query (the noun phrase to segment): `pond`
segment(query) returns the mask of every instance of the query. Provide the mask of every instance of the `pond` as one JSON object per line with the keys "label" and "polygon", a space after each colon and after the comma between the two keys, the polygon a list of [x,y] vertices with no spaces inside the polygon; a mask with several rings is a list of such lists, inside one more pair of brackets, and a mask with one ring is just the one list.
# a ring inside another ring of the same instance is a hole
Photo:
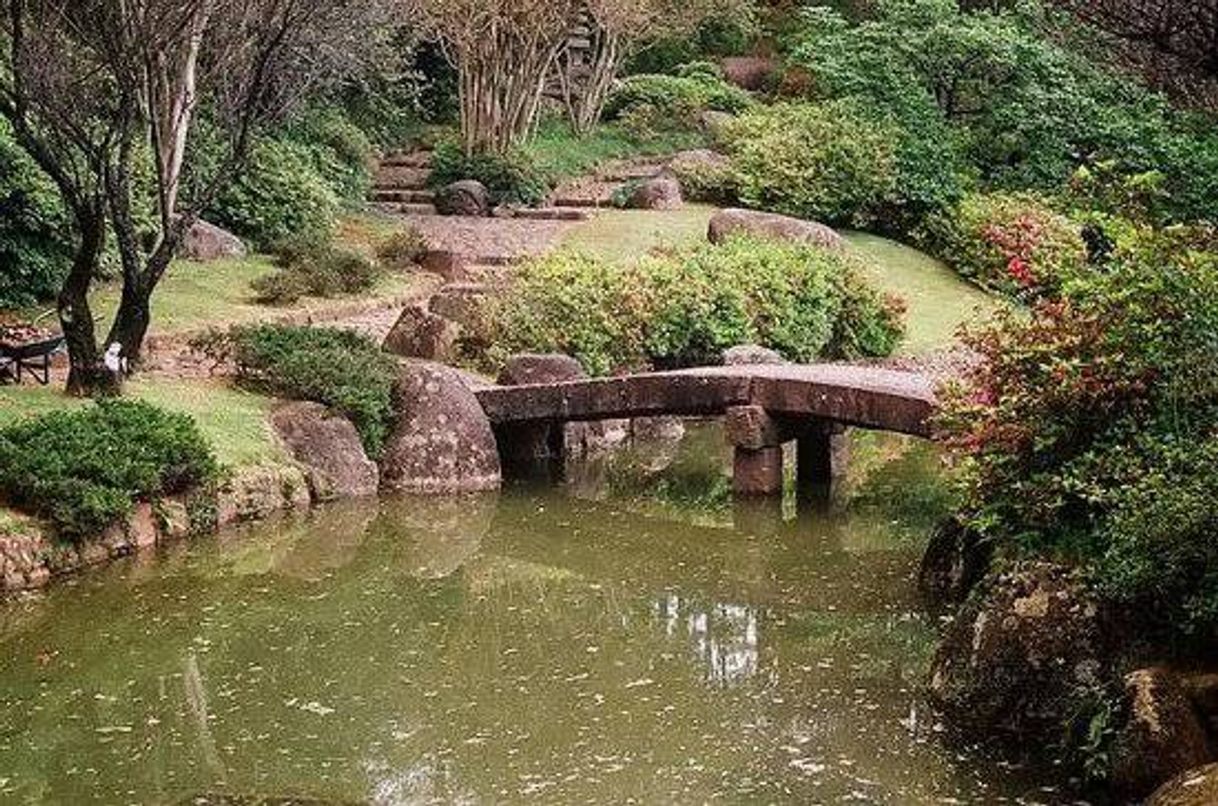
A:
{"label": "pond", "polygon": [[805,514],[732,509],[719,429],[697,424],[683,438],[573,469],[566,488],[511,487],[498,496],[444,500],[394,499],[337,506],[233,532],[87,575],[0,610],[0,802],[219,803],[228,798],[307,798],[329,803],[532,802],[1022,802],[1052,798],[1028,773],[946,746],[919,692],[933,638],[933,622],[919,610],[913,583],[920,543],[942,503],[931,449],[903,438],[859,435],[851,477],[831,502]]}

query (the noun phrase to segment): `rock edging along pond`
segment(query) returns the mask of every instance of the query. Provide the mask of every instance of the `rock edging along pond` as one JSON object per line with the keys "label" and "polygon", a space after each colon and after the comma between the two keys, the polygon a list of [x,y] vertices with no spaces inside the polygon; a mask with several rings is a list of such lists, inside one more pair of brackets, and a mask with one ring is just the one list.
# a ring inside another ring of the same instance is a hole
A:
{"label": "rock edging along pond", "polygon": [[374,495],[380,488],[442,495],[498,487],[501,473],[489,422],[460,372],[428,362],[406,361],[400,366],[395,393],[396,425],[379,467],[368,458],[352,423],[314,403],[285,403],[272,414],[271,425],[295,465],[264,464],[241,468],[211,489],[136,503],[128,517],[99,534],[70,544],[33,522],[0,537],[0,593],[40,588],[55,578],[166,543],[216,531],[234,524],[264,518],[276,512],[309,508],[313,503]]}

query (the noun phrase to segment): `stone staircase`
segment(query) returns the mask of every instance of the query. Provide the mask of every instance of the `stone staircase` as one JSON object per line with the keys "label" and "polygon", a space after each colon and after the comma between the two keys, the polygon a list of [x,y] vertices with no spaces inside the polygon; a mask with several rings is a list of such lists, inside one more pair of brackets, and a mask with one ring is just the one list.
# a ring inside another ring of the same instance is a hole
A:
{"label": "stone staircase", "polygon": [[390,152],[382,159],[375,174],[370,200],[376,208],[386,213],[406,215],[436,215],[437,211],[434,202],[434,194],[429,188],[431,152],[426,150]]}

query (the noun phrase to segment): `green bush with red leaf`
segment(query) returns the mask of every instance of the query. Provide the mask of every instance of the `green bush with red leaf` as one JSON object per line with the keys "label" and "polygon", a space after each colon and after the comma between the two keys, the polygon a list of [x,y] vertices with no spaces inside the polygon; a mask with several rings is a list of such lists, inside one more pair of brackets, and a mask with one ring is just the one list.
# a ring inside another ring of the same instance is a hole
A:
{"label": "green bush with red leaf", "polygon": [[[1115,254],[1102,271],[1062,284],[1060,298],[1035,302],[1029,312],[1008,312],[965,337],[980,359],[963,380],[944,389],[939,429],[953,461],[963,511],[972,524],[999,549],[999,557],[1047,556],[1083,567],[1110,600],[1127,604],[1152,634],[1212,636],[1218,627],[1218,368],[1218,253],[1200,250],[1196,233],[1170,231],[1153,235]],[[1163,517],[1143,517],[1153,510]]]}
{"label": "green bush with red leaf", "polygon": [[1056,295],[1063,283],[1078,276],[1086,268],[1088,252],[1078,224],[1056,211],[1042,198],[1029,193],[978,193],[966,196],[954,210],[934,216],[926,224],[921,237],[929,247],[959,273],[985,287],[1024,299]]}

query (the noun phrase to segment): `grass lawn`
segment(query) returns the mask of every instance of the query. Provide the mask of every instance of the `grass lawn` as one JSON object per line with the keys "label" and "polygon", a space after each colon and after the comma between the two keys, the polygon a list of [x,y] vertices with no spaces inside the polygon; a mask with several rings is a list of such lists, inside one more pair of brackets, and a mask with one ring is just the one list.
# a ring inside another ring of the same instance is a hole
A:
{"label": "grass lawn", "polygon": [[878,288],[901,297],[908,305],[908,332],[899,352],[908,355],[921,354],[950,344],[961,326],[992,314],[1003,302],[961,278],[943,263],[915,249],[879,236],[856,232],[844,232],[844,236],[852,249],[864,259],[868,277]]}
{"label": "grass lawn", "polygon": [[[211,443],[220,462],[233,467],[286,461],[287,457],[274,437],[268,418],[273,403],[271,399],[232,388],[220,381],[153,378],[136,378],[127,385],[127,394],[132,398],[145,401],[168,410],[191,415]],[[66,396],[59,387],[0,386],[0,427],[24,417],[89,405],[88,401]]]}
{"label": "grass lawn", "polygon": [[[257,304],[252,297],[251,282],[276,270],[269,256],[253,255],[242,259],[202,263],[175,261],[153,294],[153,334],[164,334],[268,319],[285,312],[304,310],[317,311],[353,301],[403,296],[412,289],[417,280],[416,276],[398,272],[386,273],[373,288],[362,294],[326,299],[307,297],[290,306],[270,306]],[[339,220],[335,243],[371,255],[379,243],[403,226],[392,219],[368,213],[352,213]],[[118,283],[96,285],[91,298],[95,316],[100,317],[98,330],[103,337],[120,301],[121,287]],[[20,318],[31,318],[48,310],[49,304],[24,313]]]}
{"label": "grass lawn", "polygon": [[652,211],[608,209],[597,211],[591,219],[574,227],[565,238],[562,245],[612,262],[630,262],[661,246],[677,246],[705,239],[709,222],[717,208],[700,205],[688,205],[682,209],[673,211]]}
{"label": "grass lawn", "polygon": [[653,136],[643,140],[636,139],[619,125],[610,123],[597,126],[591,133],[581,138],[572,134],[564,118],[557,116],[551,116],[542,120],[535,137],[523,147],[526,153],[534,159],[540,169],[559,180],[585,175],[594,171],[602,164],[613,160],[639,157],[665,155],[704,146],[704,138],[696,134],[674,134]]}

